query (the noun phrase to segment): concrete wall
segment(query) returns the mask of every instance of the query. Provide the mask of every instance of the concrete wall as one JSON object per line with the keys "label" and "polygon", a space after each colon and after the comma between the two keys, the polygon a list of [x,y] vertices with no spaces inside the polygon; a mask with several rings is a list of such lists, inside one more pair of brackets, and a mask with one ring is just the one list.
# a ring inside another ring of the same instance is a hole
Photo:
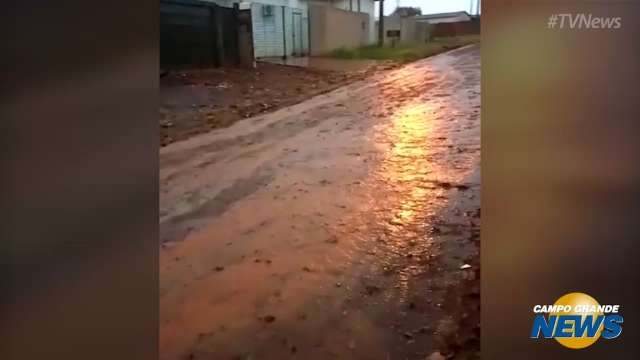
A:
{"label": "concrete wall", "polygon": [[345,47],[357,47],[370,43],[370,18],[368,14],[359,12],[346,11],[329,6],[325,4],[311,3],[309,6],[309,15],[310,49],[311,55],[321,55],[338,48]]}
{"label": "concrete wall", "polygon": [[[385,15],[383,24],[384,28],[384,42],[387,43],[391,41],[391,37],[390,39],[387,35],[388,30],[389,31],[401,31],[401,18],[398,16],[386,16]],[[379,22],[376,22],[376,35],[378,30]]]}
{"label": "concrete wall", "polygon": [[[395,40],[404,43],[423,43],[427,41],[428,37],[429,27],[432,26],[425,22],[419,22],[410,17],[401,18],[400,16],[386,16],[384,19],[384,44],[390,44]],[[387,32],[391,30],[400,31],[400,39],[389,37]],[[376,33],[377,34],[378,23],[376,21]]]}
{"label": "concrete wall", "polygon": [[375,24],[376,20],[375,15],[375,11],[376,5],[374,0],[361,0],[361,12],[367,13],[369,16],[369,34],[368,43],[371,44],[375,43],[377,40],[377,34],[375,30]]}
{"label": "concrete wall", "polygon": [[480,19],[472,19],[471,21],[467,21],[450,23],[441,23],[432,25],[433,28],[431,34],[434,37],[442,37],[455,36],[476,34],[480,34],[481,28]]}
{"label": "concrete wall", "polygon": [[430,25],[426,23],[417,22],[415,19],[409,18],[405,18],[401,20],[401,42],[410,43],[425,43],[428,38],[428,28]]}
{"label": "concrete wall", "polygon": [[375,31],[375,25],[376,21],[375,12],[376,5],[374,0],[334,0],[330,2],[332,7],[345,10],[365,13],[369,15],[369,36],[368,43],[375,43],[377,39],[377,34]]}

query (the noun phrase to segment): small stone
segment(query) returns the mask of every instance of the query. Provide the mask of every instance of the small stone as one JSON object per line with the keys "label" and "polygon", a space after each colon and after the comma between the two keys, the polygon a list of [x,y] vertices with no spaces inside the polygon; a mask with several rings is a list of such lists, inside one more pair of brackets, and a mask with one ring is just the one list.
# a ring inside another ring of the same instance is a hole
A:
{"label": "small stone", "polygon": [[425,326],[424,326],[419,329],[418,330],[419,333],[424,334],[428,332],[429,331],[429,327]]}
{"label": "small stone", "polygon": [[353,350],[357,347],[356,346],[355,340],[351,339],[348,344],[348,348],[351,350]]}
{"label": "small stone", "polygon": [[328,243],[333,244],[337,244],[338,242],[338,238],[336,236],[332,236],[325,241]]}
{"label": "small stone", "polygon": [[435,352],[427,356],[425,360],[446,360],[446,357],[439,352]]}
{"label": "small stone", "polygon": [[367,295],[373,295],[377,293],[381,290],[380,287],[373,285],[367,285],[369,286],[365,286],[365,291]]}

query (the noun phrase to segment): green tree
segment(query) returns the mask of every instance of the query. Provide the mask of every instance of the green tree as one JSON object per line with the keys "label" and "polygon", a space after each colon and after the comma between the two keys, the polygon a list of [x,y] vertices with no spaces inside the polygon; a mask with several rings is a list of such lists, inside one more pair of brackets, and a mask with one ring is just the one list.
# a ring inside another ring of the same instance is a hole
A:
{"label": "green tree", "polygon": [[391,15],[397,15],[401,17],[410,17],[423,14],[422,13],[420,7],[398,6]]}

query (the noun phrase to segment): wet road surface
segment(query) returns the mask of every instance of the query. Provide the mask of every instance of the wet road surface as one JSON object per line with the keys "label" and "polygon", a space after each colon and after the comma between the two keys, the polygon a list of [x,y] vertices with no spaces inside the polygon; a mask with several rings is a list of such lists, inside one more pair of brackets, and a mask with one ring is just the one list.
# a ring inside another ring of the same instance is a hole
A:
{"label": "wet road surface", "polygon": [[480,146],[480,55],[478,44],[406,65],[270,114],[238,122],[233,126],[169,145],[161,150],[160,248],[160,359],[424,359],[438,351],[450,358],[477,357],[479,304]]}

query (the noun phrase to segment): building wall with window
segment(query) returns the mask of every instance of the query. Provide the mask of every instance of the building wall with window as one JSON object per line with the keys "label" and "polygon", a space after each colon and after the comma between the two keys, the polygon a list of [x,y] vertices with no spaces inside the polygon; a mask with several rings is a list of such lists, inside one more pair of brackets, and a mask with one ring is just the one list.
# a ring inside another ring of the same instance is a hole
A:
{"label": "building wall with window", "polygon": [[[416,20],[416,17],[401,17],[397,15],[384,16],[384,43],[390,45],[401,43],[424,43],[428,41],[432,25],[426,22],[421,22]],[[376,20],[375,30],[377,31],[379,24]]]}

